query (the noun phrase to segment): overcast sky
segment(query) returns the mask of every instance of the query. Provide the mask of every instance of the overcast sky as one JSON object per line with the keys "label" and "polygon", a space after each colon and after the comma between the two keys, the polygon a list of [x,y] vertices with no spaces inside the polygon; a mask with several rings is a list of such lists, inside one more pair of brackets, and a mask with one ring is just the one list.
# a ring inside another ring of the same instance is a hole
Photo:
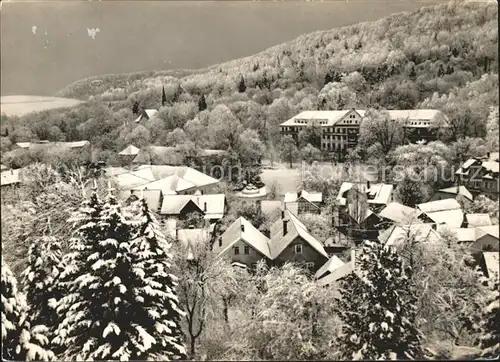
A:
{"label": "overcast sky", "polygon": [[364,1],[360,0],[313,2],[286,1],[282,2],[214,1],[205,2],[135,1],[35,1],[27,2],[20,0],[4,3],[1,12],[1,76],[2,95],[26,94],[31,95],[51,95],[75,80],[98,74],[179,68],[198,68],[256,53],[269,47],[292,39],[302,34],[318,30],[326,30],[363,21],[375,20],[397,12],[414,10],[422,6],[443,1],[375,0]]}

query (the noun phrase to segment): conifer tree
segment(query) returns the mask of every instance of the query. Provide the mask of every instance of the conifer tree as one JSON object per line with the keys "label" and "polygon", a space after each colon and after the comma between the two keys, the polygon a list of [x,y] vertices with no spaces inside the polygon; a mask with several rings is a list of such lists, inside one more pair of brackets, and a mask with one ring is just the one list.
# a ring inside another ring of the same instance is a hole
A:
{"label": "conifer tree", "polygon": [[420,343],[421,334],[416,327],[415,319],[416,313],[415,301],[416,297],[411,285],[401,258],[390,248],[377,243],[365,241],[359,256],[356,261],[357,266],[356,271],[345,278],[341,283],[342,293],[340,300],[340,316],[344,323],[340,339],[341,353],[345,359],[391,359],[395,357],[399,359],[418,358],[422,356],[422,351]]}
{"label": "conifer tree", "polygon": [[[157,348],[150,353],[169,359],[186,359],[186,353],[183,344],[184,336],[181,330],[180,322],[185,313],[181,310],[176,292],[177,278],[169,272],[171,268],[172,256],[169,252],[171,245],[162,233],[155,217],[151,212],[144,197],[131,206],[137,209],[139,217],[136,222],[133,235],[134,241],[131,246],[131,253],[133,257],[134,272],[144,285],[144,290],[155,291],[140,295],[144,298],[143,308],[148,311],[150,322],[164,328],[164,332],[159,331],[159,326],[153,336],[159,342]],[[144,316],[145,321],[148,316]]]}
{"label": "conifer tree", "polygon": [[27,319],[28,311],[25,296],[18,291],[17,281],[9,267],[2,258],[1,276],[2,310],[2,360],[25,360],[27,361],[40,360],[46,361],[54,359],[54,354],[45,348],[49,341],[47,337],[47,328],[43,326],[35,326],[33,329]]}
{"label": "conifer tree", "polygon": [[132,109],[133,114],[138,114],[139,112],[139,104],[136,100],[136,102],[134,102]]}
{"label": "conifer tree", "polygon": [[200,112],[206,109],[207,107],[206,100],[204,94],[202,94],[200,98],[198,103],[199,109]]}
{"label": "conifer tree", "polygon": [[238,89],[239,93],[244,93],[246,90],[246,85],[244,79],[242,75],[240,75],[240,80],[238,85]]}
{"label": "conifer tree", "polygon": [[162,89],[162,101],[161,103],[163,108],[165,106],[167,101],[166,98],[165,88],[163,86]]}
{"label": "conifer tree", "polygon": [[499,283],[498,280],[490,284],[490,292],[487,298],[483,316],[479,325],[481,335],[480,339],[481,357],[485,358],[498,359],[500,355],[500,314],[499,307],[500,303],[499,296]]}
{"label": "conifer tree", "polygon": [[[173,331],[177,324],[171,320],[171,309],[174,304],[174,298],[168,298],[173,292],[166,290],[163,283],[155,278],[162,273],[148,274],[151,270],[144,267],[154,268],[154,261],[142,259],[151,257],[153,253],[145,247],[141,252],[142,239],[137,232],[137,222],[132,222],[133,216],[127,208],[122,210],[110,192],[105,203],[101,203],[94,193],[89,201],[85,203],[73,219],[79,221],[79,227],[71,246],[72,252],[67,263],[71,278],[66,280],[69,292],[58,304],[58,311],[65,316],[57,331],[56,343],[62,345],[67,349],[63,357],[74,359],[141,360],[148,360],[156,357],[181,359],[182,346],[178,347],[180,353],[176,353],[172,347],[177,340]],[[156,271],[160,272],[164,266],[160,265]]]}
{"label": "conifer tree", "polygon": [[57,315],[53,301],[59,300],[62,296],[62,292],[56,283],[56,281],[61,271],[61,260],[62,256],[61,245],[55,237],[51,236],[45,236],[33,242],[28,251],[28,266],[22,274],[24,292],[26,296],[29,312],[28,318],[32,326],[42,325],[48,328],[49,332],[49,336],[54,332],[57,322]]}

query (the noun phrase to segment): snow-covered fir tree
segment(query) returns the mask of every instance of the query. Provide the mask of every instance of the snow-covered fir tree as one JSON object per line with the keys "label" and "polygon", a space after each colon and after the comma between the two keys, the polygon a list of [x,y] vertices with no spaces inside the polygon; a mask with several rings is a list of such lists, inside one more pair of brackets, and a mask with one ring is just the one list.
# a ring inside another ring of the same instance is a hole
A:
{"label": "snow-covered fir tree", "polygon": [[340,316],[344,323],[339,343],[343,357],[347,359],[399,359],[418,358],[422,357],[421,340],[422,336],[416,326],[416,308],[415,304],[416,298],[402,260],[393,249],[377,243],[365,241],[359,255],[356,259],[356,272],[349,275],[341,283]]}
{"label": "snow-covered fir tree", "polygon": [[28,318],[32,326],[42,325],[47,327],[52,334],[57,324],[57,314],[52,301],[59,300],[62,296],[62,292],[56,282],[60,272],[62,253],[60,242],[53,236],[46,235],[34,241],[30,246],[28,252],[28,266],[22,274],[22,283],[24,292],[26,296],[29,312]]}
{"label": "snow-covered fir tree", "polygon": [[32,328],[27,318],[28,312],[25,296],[18,291],[17,280],[6,263],[2,260],[1,274],[2,324],[2,360],[48,361],[54,359],[54,354],[46,348],[49,341],[47,337],[48,329],[44,326],[36,326]]}
{"label": "snow-covered fir tree", "polygon": [[141,317],[150,324],[149,332],[158,343],[148,353],[164,359],[175,360],[187,358],[184,343],[184,337],[180,325],[181,319],[184,315],[179,303],[178,297],[176,293],[177,277],[171,274],[172,257],[169,252],[171,245],[164,236],[155,217],[150,210],[145,200],[142,198],[131,206],[132,211],[137,210],[138,217],[134,223],[134,239],[130,249],[133,256],[133,272],[143,286],[137,289],[139,300],[143,300],[143,304],[140,309],[141,313],[148,312]]}
{"label": "snow-covered fir tree", "polygon": [[500,303],[499,296],[499,282],[495,281],[494,283],[490,283],[489,293],[486,300],[486,304],[481,322],[479,323],[479,327],[481,335],[480,340],[481,356],[484,358],[493,358],[498,359],[500,355],[500,314],[499,307]]}
{"label": "snow-covered fir tree", "polygon": [[92,359],[121,360],[148,360],[161,355],[174,356],[168,352],[173,348],[167,342],[176,340],[171,330],[172,325],[165,317],[164,309],[168,309],[169,294],[160,282],[148,279],[149,275],[142,267],[136,254],[137,222],[133,223],[131,214],[126,216],[127,209],[122,210],[110,192],[105,203],[101,202],[94,193],[89,201],[84,204],[72,219],[79,223],[67,262],[69,273],[64,277],[69,293],[58,302],[58,312],[65,316],[59,326],[54,342],[67,348],[63,356],[69,359],[88,360]]}

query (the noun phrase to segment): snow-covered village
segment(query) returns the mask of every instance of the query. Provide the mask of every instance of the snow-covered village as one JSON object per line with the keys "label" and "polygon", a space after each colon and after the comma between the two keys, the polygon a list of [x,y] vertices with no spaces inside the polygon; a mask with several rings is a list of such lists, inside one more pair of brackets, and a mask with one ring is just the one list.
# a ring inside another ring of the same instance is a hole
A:
{"label": "snow-covered village", "polygon": [[420,1],[305,1],[65,2],[12,0],[1,6],[1,225],[2,361],[312,360],[497,360],[500,356],[499,282],[499,144],[498,5],[496,1],[448,0]]}

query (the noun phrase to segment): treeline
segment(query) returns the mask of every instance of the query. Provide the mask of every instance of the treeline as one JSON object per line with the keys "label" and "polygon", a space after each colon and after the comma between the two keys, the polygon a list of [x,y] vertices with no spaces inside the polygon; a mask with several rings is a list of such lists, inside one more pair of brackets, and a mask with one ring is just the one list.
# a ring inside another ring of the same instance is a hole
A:
{"label": "treeline", "polygon": [[[35,138],[66,141],[87,139],[101,152],[118,152],[131,143],[138,147],[149,144],[172,145],[182,129],[187,140],[201,147],[227,149],[231,147],[231,136],[242,129],[254,129],[269,154],[278,155],[280,138],[278,125],[303,110],[361,108],[407,109],[412,108],[437,108],[464,126],[453,128],[452,138],[486,136],[489,107],[498,107],[498,33],[496,4],[476,2],[453,2],[446,4],[423,8],[416,12],[398,14],[375,22],[359,24],[329,31],[312,33],[252,56],[193,73],[150,73],[99,77],[77,82],[59,94],[75,98],[90,98],[87,103],[69,110],[36,113],[19,118],[2,116],[2,150],[9,150],[10,144]],[[131,122],[138,116],[132,112],[136,104],[141,108],[159,108],[159,115],[139,126]],[[162,103],[162,88],[166,90]],[[219,137],[220,131],[229,137]]]}

